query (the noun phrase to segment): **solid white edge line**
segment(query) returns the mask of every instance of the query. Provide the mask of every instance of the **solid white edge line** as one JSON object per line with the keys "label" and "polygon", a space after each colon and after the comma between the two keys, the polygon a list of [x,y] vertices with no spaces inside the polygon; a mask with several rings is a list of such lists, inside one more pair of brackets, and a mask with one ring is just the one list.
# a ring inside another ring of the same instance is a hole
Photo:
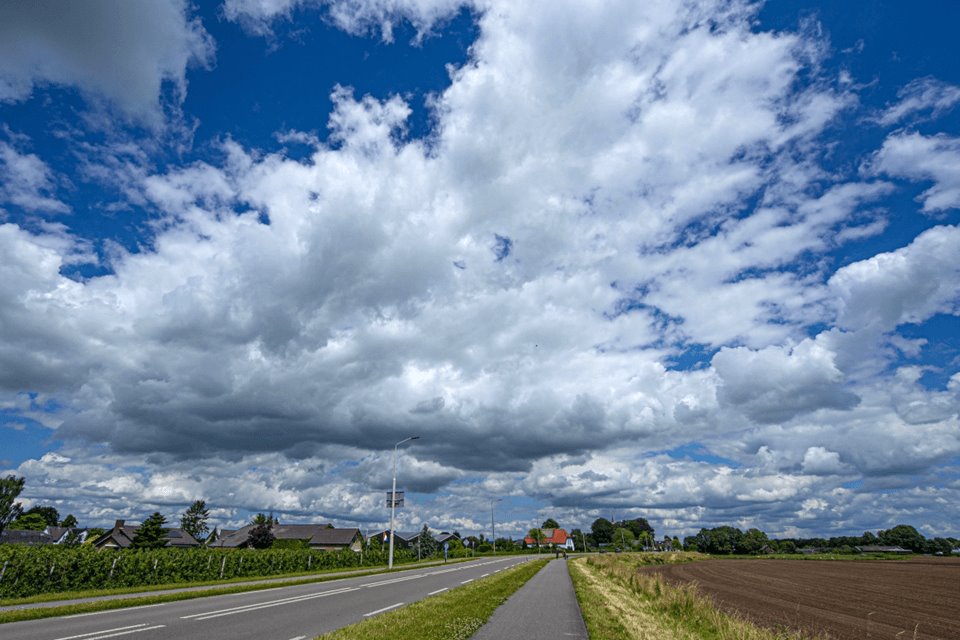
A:
{"label": "solid white edge line", "polygon": [[428,593],[428,596],[430,596],[438,594],[448,590],[448,588],[444,588]]}
{"label": "solid white edge line", "polygon": [[145,622],[140,624],[105,630],[91,632],[55,639],[58,640],[72,640],[101,634],[133,629],[146,626]]}
{"label": "solid white edge line", "polygon": [[244,612],[257,609],[299,602],[310,599],[354,591],[358,589],[345,587],[338,589],[291,597],[278,600],[253,603],[247,605],[225,609],[216,610],[182,616],[181,619],[203,619],[210,617]]}
{"label": "solid white edge line", "polygon": [[132,611],[146,608],[163,606],[169,603],[158,603],[154,604],[134,606],[130,607],[123,607],[119,609],[109,609],[79,614],[74,614],[66,616],[56,616],[61,619],[67,619],[81,617],[85,617],[112,613],[116,613],[119,610],[128,611]]}
{"label": "solid white edge line", "polygon": [[400,602],[366,614],[362,617],[368,617],[376,615],[390,610],[401,606],[405,603]]}
{"label": "solid white edge line", "polygon": [[287,600],[254,605],[238,610],[230,610],[219,612],[213,612],[206,614],[200,614],[194,617],[195,620],[200,621],[231,615],[242,613],[246,613],[254,611],[288,604],[304,602],[308,600],[357,591],[359,589],[353,588],[324,592],[302,597],[296,600]]}
{"label": "solid white edge line", "polygon": [[167,625],[154,625],[156,626],[145,627],[104,635],[99,635],[90,637],[89,640],[102,640],[115,637],[136,633],[164,628]]}

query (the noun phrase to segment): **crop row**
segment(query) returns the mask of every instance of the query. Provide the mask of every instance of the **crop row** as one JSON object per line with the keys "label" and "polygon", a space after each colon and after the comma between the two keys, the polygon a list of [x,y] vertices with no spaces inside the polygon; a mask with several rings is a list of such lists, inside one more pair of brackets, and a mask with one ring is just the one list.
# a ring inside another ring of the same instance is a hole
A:
{"label": "crop row", "polygon": [[[294,550],[276,549],[259,550],[207,549],[177,549],[98,551],[88,546],[73,547],[0,545],[0,598],[25,597],[46,593],[170,584],[315,571],[386,564],[386,553],[379,550],[365,551],[362,555],[348,550],[331,552],[303,549]],[[410,561],[410,552],[401,550],[394,553],[397,562]]]}

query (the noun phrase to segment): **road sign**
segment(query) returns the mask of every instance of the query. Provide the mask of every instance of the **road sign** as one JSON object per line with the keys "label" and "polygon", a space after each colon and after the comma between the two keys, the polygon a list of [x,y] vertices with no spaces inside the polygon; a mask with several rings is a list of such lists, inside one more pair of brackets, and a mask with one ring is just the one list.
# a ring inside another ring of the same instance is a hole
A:
{"label": "road sign", "polygon": [[386,495],[386,508],[402,508],[404,505],[404,491],[397,491],[394,496],[393,504],[391,504],[391,492],[387,490]]}

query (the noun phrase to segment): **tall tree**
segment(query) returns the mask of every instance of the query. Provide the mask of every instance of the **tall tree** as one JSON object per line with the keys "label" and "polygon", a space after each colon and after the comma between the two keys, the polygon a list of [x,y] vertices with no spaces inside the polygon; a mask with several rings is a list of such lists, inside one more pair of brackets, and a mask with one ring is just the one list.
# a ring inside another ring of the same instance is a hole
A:
{"label": "tall tree", "polygon": [[23,489],[25,480],[23,477],[18,477],[10,475],[0,480],[0,534],[12,522],[18,518],[22,513],[22,504],[15,501]]}
{"label": "tall tree", "polygon": [[641,538],[643,532],[647,532],[651,541],[655,536],[655,531],[654,529],[645,518],[639,517],[632,519],[623,521],[617,524],[617,526],[625,528],[631,531],[637,539]]}
{"label": "tall tree", "polygon": [[25,515],[30,514],[36,514],[41,516],[44,520],[47,526],[58,526],[59,518],[59,513],[57,509],[51,506],[41,505],[37,505],[25,511]]}
{"label": "tall tree", "polygon": [[272,529],[275,519],[272,513],[268,516],[262,513],[258,513],[253,520],[254,527],[250,531],[248,535],[247,543],[254,548],[259,549],[263,549],[271,547],[275,539]]}
{"label": "tall tree", "polygon": [[591,532],[596,543],[608,543],[612,541],[613,535],[615,529],[613,524],[611,521],[601,517],[595,520],[591,526]]}
{"label": "tall tree", "polygon": [[925,538],[913,526],[901,524],[887,530],[878,531],[878,537],[881,543],[885,545],[896,545],[901,547],[918,553],[923,551],[925,546]]}
{"label": "tall tree", "polygon": [[544,537],[542,530],[539,528],[532,528],[528,533],[528,537],[532,538],[535,541],[534,544],[539,547],[543,545]]}
{"label": "tall tree", "polygon": [[418,537],[419,553],[420,557],[425,558],[434,555],[439,549],[439,544],[432,535],[427,524],[424,524]]}
{"label": "tall tree", "polygon": [[181,528],[197,540],[202,542],[209,530],[207,523],[209,517],[209,513],[204,500],[196,500],[191,505],[184,513],[181,518],[180,523]]}
{"label": "tall tree", "polygon": [[76,528],[78,524],[78,521],[74,515],[69,514],[60,522],[60,526],[68,528]]}
{"label": "tall tree", "polygon": [[167,542],[165,535],[166,531],[163,526],[166,522],[165,517],[158,512],[152,513],[152,515],[145,519],[135,534],[131,543],[131,548],[138,549],[152,549],[161,548],[165,546]]}
{"label": "tall tree", "polygon": [[552,518],[548,518],[542,523],[542,528],[549,529],[555,529],[560,527],[557,521]]}
{"label": "tall tree", "polygon": [[46,521],[40,514],[34,513],[24,513],[10,524],[8,528],[12,530],[25,530],[42,531],[48,526]]}

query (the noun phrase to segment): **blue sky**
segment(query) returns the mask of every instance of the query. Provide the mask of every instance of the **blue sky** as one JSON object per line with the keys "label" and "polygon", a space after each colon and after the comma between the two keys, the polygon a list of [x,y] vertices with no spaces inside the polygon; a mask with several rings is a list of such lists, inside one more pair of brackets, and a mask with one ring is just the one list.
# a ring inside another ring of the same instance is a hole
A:
{"label": "blue sky", "polygon": [[548,515],[573,528],[601,515],[644,516],[670,536],[725,523],[787,536],[853,533],[909,522],[928,534],[955,534],[960,494],[960,71],[954,34],[960,8],[937,2],[746,2],[547,4],[444,0],[233,0],[189,4],[102,1],[0,7],[0,471],[27,477],[25,496],[96,525],[160,510],[172,518],[195,498],[204,497],[223,526],[271,509],[286,520],[382,526],[392,443],[414,433],[422,437],[400,455],[401,484],[409,493],[400,528],[484,530],[491,497],[500,497],[498,531],[519,533]]}

